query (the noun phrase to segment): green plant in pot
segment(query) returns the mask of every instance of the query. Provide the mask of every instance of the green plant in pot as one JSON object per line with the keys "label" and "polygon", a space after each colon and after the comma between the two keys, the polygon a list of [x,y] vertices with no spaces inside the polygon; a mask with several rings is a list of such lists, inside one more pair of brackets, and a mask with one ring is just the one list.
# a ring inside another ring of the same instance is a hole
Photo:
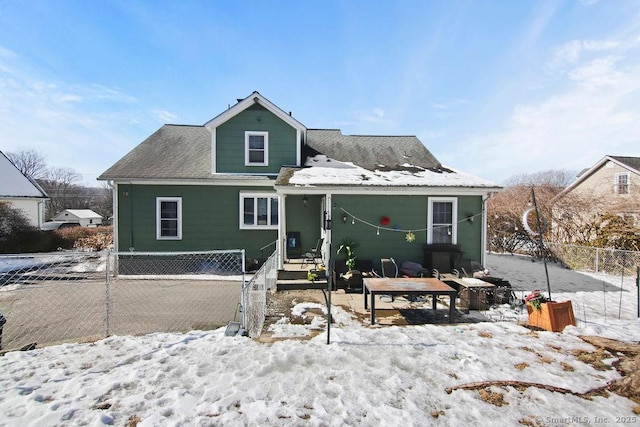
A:
{"label": "green plant in pot", "polygon": [[349,270],[355,270],[355,264],[356,260],[355,249],[358,246],[349,238],[345,238],[342,242],[337,252],[338,254],[343,253],[345,254],[345,262]]}

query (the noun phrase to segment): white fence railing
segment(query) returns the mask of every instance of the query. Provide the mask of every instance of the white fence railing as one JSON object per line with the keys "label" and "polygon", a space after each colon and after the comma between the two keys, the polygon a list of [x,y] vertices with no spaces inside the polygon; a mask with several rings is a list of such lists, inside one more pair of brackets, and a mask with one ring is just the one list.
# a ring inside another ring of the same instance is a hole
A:
{"label": "white fence railing", "polygon": [[144,334],[155,332],[182,332],[211,329],[223,326],[235,318],[239,306],[244,275],[244,250],[225,251],[154,253],[116,252],[31,254],[0,256],[0,318],[0,349],[12,350],[36,344],[42,346],[65,342],[90,341],[112,335]]}

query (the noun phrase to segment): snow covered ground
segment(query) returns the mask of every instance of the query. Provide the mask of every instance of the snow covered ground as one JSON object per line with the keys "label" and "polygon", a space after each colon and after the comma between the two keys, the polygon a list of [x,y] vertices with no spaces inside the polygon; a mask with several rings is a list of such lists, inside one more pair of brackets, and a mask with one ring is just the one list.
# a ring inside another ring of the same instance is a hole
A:
{"label": "snow covered ground", "polygon": [[[68,344],[23,352],[11,352],[0,358],[0,425],[15,426],[86,425],[136,425],[141,426],[188,425],[261,426],[280,425],[342,426],[463,425],[480,421],[499,426],[574,424],[637,424],[633,401],[613,394],[591,400],[536,388],[491,387],[489,397],[476,391],[456,390],[448,394],[444,389],[475,381],[510,380],[533,382],[584,392],[621,377],[614,369],[600,371],[578,359],[574,351],[596,349],[580,339],[579,335],[597,335],[630,342],[640,341],[635,288],[625,285],[621,291],[613,278],[603,290],[564,291],[553,295],[555,300],[572,299],[579,322],[560,333],[534,332],[512,321],[449,325],[389,326],[367,327],[339,307],[331,308],[337,324],[331,327],[331,343],[327,345],[326,330],[311,339],[287,339],[264,345],[245,337],[226,337],[223,330],[182,334],[159,333],[141,337],[113,337],[90,344]],[[283,322],[273,326],[280,337],[307,335],[310,329],[327,327],[319,317],[307,327]],[[315,303],[300,302],[292,310],[300,315],[322,307]],[[615,357],[603,361],[610,366]],[[596,277],[598,284],[607,278]]]}

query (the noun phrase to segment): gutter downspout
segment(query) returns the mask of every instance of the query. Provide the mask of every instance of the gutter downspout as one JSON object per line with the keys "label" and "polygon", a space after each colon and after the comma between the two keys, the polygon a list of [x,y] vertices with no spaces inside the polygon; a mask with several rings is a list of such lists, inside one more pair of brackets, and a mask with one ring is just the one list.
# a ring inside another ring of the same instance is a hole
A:
{"label": "gutter downspout", "polygon": [[482,221],[481,245],[482,249],[481,254],[481,258],[480,262],[484,269],[486,266],[485,264],[487,249],[487,223],[488,219],[487,208],[489,199],[495,194],[491,192],[486,194],[487,195],[483,197],[482,214],[483,223]]}

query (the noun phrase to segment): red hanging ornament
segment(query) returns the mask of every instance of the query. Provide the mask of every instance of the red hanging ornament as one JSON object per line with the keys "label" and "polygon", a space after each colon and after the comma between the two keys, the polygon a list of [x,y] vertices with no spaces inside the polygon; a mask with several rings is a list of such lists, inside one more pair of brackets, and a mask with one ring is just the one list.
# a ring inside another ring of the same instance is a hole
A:
{"label": "red hanging ornament", "polygon": [[386,216],[384,216],[380,219],[380,223],[382,226],[386,226],[390,224],[390,218]]}

